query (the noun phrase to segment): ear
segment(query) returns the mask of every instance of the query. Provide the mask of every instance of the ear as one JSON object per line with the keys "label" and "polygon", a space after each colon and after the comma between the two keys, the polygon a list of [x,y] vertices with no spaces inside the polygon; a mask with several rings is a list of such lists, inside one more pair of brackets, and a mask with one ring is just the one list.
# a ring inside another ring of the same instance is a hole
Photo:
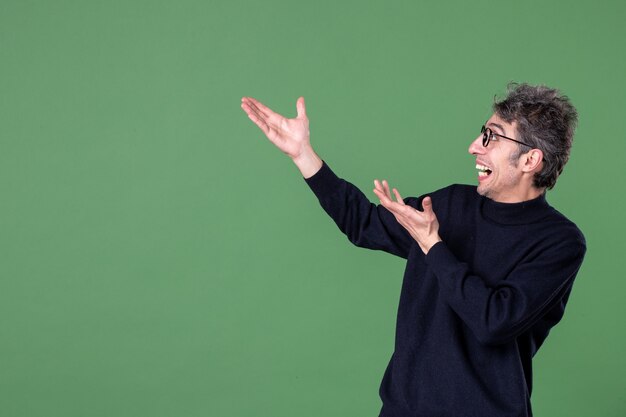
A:
{"label": "ear", "polygon": [[523,165],[522,168],[523,172],[529,172],[540,171],[542,167],[543,157],[543,152],[539,149],[533,149],[526,153],[522,158]]}

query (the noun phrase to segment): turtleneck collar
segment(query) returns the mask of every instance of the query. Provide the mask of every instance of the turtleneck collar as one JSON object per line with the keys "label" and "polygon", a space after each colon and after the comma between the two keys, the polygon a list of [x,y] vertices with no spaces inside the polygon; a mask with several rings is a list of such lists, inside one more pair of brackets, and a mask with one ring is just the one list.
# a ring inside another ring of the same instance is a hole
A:
{"label": "turtleneck collar", "polygon": [[534,223],[549,214],[552,209],[546,200],[545,192],[537,198],[517,203],[502,203],[494,201],[481,195],[481,211],[484,217],[501,224],[516,225]]}

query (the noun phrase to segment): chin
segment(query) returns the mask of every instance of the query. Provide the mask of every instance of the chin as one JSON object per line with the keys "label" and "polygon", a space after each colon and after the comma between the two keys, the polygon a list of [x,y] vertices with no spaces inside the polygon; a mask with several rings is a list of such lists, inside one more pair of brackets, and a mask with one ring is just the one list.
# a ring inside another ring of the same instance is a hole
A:
{"label": "chin", "polygon": [[489,198],[490,198],[491,191],[490,189],[486,187],[481,187],[480,184],[477,188],[477,193],[482,196]]}

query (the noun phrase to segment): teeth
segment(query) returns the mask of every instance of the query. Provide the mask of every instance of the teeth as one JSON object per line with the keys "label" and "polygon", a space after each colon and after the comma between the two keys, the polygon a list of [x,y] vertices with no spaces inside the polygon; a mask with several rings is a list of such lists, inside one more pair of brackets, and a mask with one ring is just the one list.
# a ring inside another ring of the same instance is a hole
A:
{"label": "teeth", "polygon": [[484,172],[485,171],[490,170],[490,168],[486,166],[478,164],[476,164],[476,169]]}

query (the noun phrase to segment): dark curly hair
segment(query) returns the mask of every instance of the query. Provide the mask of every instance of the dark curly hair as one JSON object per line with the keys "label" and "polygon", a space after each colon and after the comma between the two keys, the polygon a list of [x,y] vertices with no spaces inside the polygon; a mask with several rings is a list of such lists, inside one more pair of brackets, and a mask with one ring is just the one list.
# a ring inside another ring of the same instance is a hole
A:
{"label": "dark curly hair", "polygon": [[[561,94],[559,90],[553,89],[543,85],[534,86],[524,83],[509,83],[507,97],[500,101],[494,98],[493,111],[508,123],[517,122],[517,132],[519,140],[529,144],[543,152],[543,166],[541,171],[535,174],[533,181],[533,185],[538,188],[552,189],[569,158],[574,134],[578,119],[578,113],[567,96]],[[512,155],[512,160],[516,160],[523,152],[528,151],[528,146],[520,144],[516,155]]]}

